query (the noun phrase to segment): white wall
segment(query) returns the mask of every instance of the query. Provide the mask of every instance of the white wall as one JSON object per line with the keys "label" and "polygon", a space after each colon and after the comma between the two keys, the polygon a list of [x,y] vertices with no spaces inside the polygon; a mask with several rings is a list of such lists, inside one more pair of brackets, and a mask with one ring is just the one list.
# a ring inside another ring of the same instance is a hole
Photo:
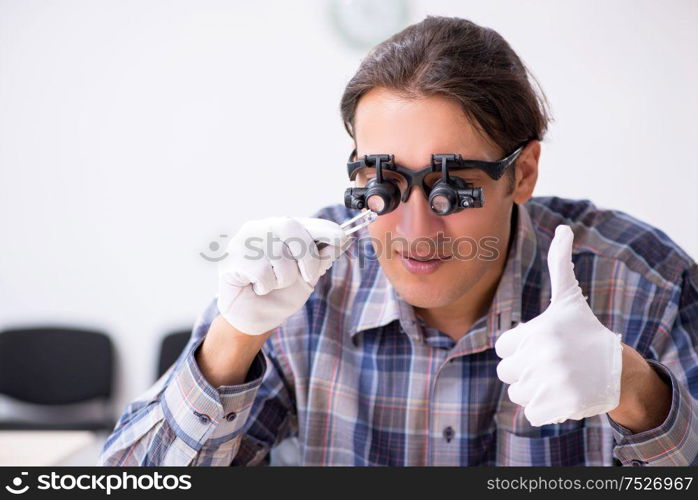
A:
{"label": "white wall", "polygon": [[[324,1],[74,1],[0,0],[0,327],[37,322],[77,323],[105,328],[114,335],[121,359],[118,398],[120,408],[152,383],[157,344],[164,331],[190,325],[215,292],[215,266],[197,255],[222,233],[232,234],[246,219],[280,214],[308,215],[326,204],[342,202],[345,160],[350,143],[339,121],[338,104],[343,87],[364,54],[345,46],[333,30]],[[696,155],[698,12],[694,1],[416,1],[412,1],[412,22],[428,13],[464,16],[500,31],[529,65],[547,93],[556,119],[544,147],[538,193],[593,199],[601,206],[622,209],[663,229],[695,257],[698,253],[698,173]],[[254,167],[257,154],[270,155],[264,168]]]}

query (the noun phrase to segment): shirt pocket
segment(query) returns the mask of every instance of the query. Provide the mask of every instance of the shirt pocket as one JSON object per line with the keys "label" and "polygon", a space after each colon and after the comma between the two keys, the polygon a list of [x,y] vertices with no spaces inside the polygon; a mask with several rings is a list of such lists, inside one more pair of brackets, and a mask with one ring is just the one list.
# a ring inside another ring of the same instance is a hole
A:
{"label": "shirt pocket", "polygon": [[584,426],[555,435],[530,437],[520,435],[501,429],[497,430],[497,443],[496,466],[577,466],[586,465],[586,446],[588,429]]}

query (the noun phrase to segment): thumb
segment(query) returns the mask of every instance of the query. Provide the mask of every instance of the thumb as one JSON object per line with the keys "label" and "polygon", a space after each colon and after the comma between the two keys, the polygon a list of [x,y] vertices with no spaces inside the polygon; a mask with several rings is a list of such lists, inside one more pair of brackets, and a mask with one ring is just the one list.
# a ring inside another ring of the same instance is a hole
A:
{"label": "thumb", "polygon": [[577,294],[581,295],[581,291],[574,273],[574,266],[572,260],[572,250],[574,235],[571,229],[568,225],[558,225],[548,253],[548,266],[551,282],[551,304],[573,296]]}

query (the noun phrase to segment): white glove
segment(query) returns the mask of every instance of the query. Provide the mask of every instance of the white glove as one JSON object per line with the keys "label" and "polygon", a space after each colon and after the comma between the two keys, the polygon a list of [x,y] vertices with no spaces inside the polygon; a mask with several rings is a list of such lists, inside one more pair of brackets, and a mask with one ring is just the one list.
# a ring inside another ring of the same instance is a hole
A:
{"label": "white glove", "polygon": [[[328,220],[317,218],[272,217],[245,223],[226,246],[228,255],[219,265],[219,277],[217,305],[220,313],[231,325],[241,332],[251,335],[259,335],[276,328],[305,304],[319,279],[351,244],[351,240],[337,224]],[[319,251],[315,241],[329,243]]]}
{"label": "white glove", "polygon": [[501,381],[510,385],[508,392],[511,401],[525,407],[524,414],[532,425],[537,426],[573,419],[577,420],[613,410],[619,405],[622,364],[621,335],[613,333],[601,324],[588,305],[575,277],[572,260],[573,233],[569,226],[558,225],[548,253],[548,266],[551,282],[551,303],[542,314],[503,333],[495,345],[496,354],[504,359],[497,365],[497,374]]}

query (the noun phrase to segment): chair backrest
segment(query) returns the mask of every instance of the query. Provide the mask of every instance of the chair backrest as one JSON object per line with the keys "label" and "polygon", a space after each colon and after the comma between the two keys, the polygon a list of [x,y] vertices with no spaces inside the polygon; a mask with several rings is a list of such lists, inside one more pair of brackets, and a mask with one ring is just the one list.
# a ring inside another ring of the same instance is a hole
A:
{"label": "chair backrest", "polygon": [[181,330],[165,335],[161,342],[158,361],[156,379],[160,378],[177,359],[186,346],[191,336],[191,330]]}
{"label": "chair backrest", "polygon": [[20,401],[44,405],[62,405],[87,401],[97,398],[111,399],[113,389],[114,349],[110,337],[101,332],[85,330],[76,328],[35,327],[7,330],[0,332],[0,393],[10,396]]}

